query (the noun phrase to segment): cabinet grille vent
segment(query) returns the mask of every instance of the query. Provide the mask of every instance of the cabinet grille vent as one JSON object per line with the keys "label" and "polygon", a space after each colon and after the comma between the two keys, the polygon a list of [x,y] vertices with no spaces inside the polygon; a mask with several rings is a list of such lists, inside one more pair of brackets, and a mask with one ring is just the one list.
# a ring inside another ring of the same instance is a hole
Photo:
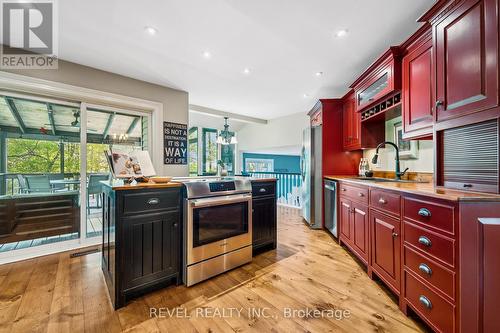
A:
{"label": "cabinet grille vent", "polygon": [[475,124],[443,131],[443,140],[442,144],[443,154],[443,178],[444,186],[476,191],[492,192],[497,193],[499,190],[499,131],[498,120],[494,120]]}

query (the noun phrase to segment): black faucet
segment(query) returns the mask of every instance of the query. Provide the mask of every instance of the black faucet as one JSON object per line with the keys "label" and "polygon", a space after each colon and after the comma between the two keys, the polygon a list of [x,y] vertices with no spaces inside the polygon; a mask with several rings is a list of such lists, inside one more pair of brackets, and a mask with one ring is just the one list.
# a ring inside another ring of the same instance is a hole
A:
{"label": "black faucet", "polygon": [[402,176],[407,172],[408,168],[406,168],[402,173],[400,170],[400,162],[399,149],[397,145],[392,142],[387,141],[380,143],[376,148],[376,153],[372,159],[372,164],[377,164],[379,149],[382,145],[388,144],[394,147],[396,152],[395,162],[395,176],[397,180],[401,180],[401,176]]}

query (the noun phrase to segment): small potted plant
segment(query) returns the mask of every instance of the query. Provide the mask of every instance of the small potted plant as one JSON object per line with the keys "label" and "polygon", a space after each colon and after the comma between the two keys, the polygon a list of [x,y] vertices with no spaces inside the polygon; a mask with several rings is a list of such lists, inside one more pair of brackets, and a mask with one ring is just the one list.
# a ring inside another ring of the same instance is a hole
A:
{"label": "small potted plant", "polygon": [[217,164],[219,165],[220,169],[220,176],[222,176],[223,177],[228,176],[228,171],[226,167],[226,165],[222,160],[218,160]]}

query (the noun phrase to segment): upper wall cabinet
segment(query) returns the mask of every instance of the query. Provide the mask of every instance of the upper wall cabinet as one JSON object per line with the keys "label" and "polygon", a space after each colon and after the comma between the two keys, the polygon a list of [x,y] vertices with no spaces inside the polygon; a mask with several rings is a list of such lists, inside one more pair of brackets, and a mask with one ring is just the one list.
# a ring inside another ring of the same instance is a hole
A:
{"label": "upper wall cabinet", "polygon": [[[499,56],[498,49],[499,38],[498,17],[499,0],[465,0],[449,7],[432,21],[436,59],[436,119],[438,123],[495,108],[499,106],[498,65]],[[446,127],[457,126],[482,120],[482,115],[465,118]]]}
{"label": "upper wall cabinet", "polygon": [[355,107],[357,112],[359,112],[366,108],[376,103],[389,94],[401,88],[401,61],[399,48],[395,47],[392,47],[373,64],[351,85],[355,92]]}
{"label": "upper wall cabinet", "polygon": [[403,102],[403,121],[404,139],[413,139],[425,137],[432,135],[433,129],[433,114],[432,83],[431,79],[432,73],[432,59],[433,51],[430,25],[426,25],[424,32],[408,49],[407,53],[403,59],[403,86],[402,90]]}
{"label": "upper wall cabinet", "polygon": [[343,151],[352,151],[367,148],[374,148],[381,142],[385,140],[385,126],[384,122],[362,123],[361,120],[361,113],[356,112],[355,105],[355,94],[351,92],[342,98],[342,118],[343,124],[342,128],[343,132]]}

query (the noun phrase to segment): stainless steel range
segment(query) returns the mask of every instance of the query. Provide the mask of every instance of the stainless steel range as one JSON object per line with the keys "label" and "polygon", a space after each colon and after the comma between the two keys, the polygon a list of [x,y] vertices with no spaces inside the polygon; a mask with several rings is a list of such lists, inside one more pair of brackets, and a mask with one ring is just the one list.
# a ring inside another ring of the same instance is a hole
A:
{"label": "stainless steel range", "polygon": [[187,192],[185,203],[185,226],[184,231],[185,265],[184,283],[189,286],[246,263],[252,261],[252,190],[250,180],[242,177],[234,178],[192,178],[176,179],[185,185]]}

